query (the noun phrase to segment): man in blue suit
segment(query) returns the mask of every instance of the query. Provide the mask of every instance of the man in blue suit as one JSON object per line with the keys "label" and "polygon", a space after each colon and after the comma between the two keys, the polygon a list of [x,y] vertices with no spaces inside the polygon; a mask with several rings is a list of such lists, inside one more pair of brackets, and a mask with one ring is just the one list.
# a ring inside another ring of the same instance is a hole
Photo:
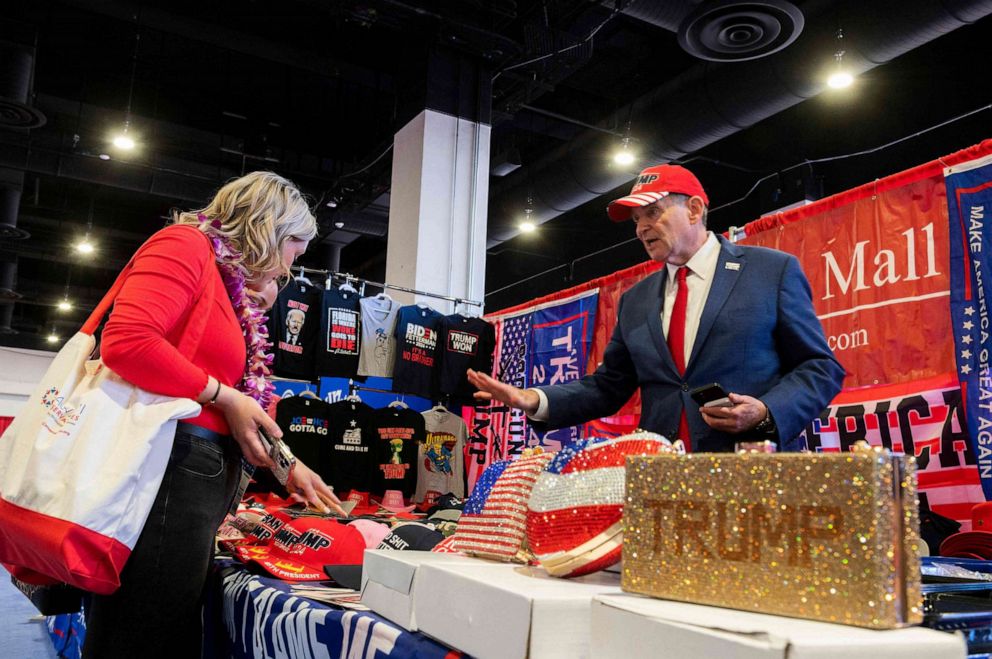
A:
{"label": "man in blue suit", "polygon": [[[772,439],[786,450],[796,448],[795,440],[806,424],[824,409],[841,388],[845,372],[829,348],[813,308],[809,283],[794,256],[771,249],[735,245],[706,229],[707,195],[695,175],[680,166],[662,165],[643,170],[629,195],[610,203],[607,214],[615,221],[633,220],[637,236],[652,259],[666,266],[632,287],[621,298],[617,324],[597,371],[579,380],[560,385],[522,390],[471,370],[468,374],[480,400],[495,399],[525,411],[531,419],[555,429],[614,414],[640,386],[642,397],[641,428],[684,440],[692,451],[731,451],[738,440]],[[729,393],[729,405],[700,407],[690,396],[692,389],[717,382]]]}

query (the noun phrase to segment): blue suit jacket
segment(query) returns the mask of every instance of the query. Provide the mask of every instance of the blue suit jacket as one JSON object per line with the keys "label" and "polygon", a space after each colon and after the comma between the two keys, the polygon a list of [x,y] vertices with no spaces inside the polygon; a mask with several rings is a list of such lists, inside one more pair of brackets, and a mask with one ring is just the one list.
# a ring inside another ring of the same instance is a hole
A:
{"label": "blue suit jacket", "polygon": [[813,308],[809,283],[794,256],[771,249],[735,245],[718,236],[720,244],[719,260],[684,377],[679,375],[665,340],[661,318],[667,267],[631,287],[621,298],[617,324],[598,370],[579,380],[542,389],[549,398],[548,428],[569,426],[615,413],[640,386],[642,395],[641,427],[675,439],[681,411],[685,405],[694,451],[728,451],[745,436],[718,432],[706,425],[689,395],[691,389],[715,382],[730,392],[758,397],[767,405],[776,423],[782,449],[796,448],[792,441],[810,420],[818,416],[841,388],[845,372],[829,348]]}

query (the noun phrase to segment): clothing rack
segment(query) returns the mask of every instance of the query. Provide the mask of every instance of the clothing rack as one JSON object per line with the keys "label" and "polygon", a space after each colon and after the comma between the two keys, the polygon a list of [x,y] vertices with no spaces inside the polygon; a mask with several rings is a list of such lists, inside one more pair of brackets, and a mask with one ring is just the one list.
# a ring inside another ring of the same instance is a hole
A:
{"label": "clothing rack", "polygon": [[360,294],[364,295],[364,289],[366,285],[409,293],[416,295],[439,299],[459,304],[464,304],[479,307],[480,311],[484,306],[484,302],[427,292],[387,283],[375,282],[347,273],[312,268],[301,266],[294,266],[293,270],[313,274],[322,275],[330,279],[336,278],[347,283],[359,283],[361,287]]}
{"label": "clothing rack", "polygon": [[403,396],[404,394],[398,392],[365,386],[354,382],[353,380],[349,380],[349,395],[353,395],[358,391],[367,391],[369,392]]}

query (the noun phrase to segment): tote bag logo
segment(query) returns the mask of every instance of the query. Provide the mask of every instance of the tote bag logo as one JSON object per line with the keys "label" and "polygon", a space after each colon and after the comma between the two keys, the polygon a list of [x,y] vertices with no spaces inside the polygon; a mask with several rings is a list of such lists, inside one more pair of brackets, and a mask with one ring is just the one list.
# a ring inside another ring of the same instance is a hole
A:
{"label": "tote bag logo", "polygon": [[80,417],[85,409],[85,405],[75,409],[67,406],[57,387],[52,387],[42,395],[42,404],[47,411],[47,420],[43,423],[43,427],[52,434],[70,434],[66,427],[75,426],[79,421]]}

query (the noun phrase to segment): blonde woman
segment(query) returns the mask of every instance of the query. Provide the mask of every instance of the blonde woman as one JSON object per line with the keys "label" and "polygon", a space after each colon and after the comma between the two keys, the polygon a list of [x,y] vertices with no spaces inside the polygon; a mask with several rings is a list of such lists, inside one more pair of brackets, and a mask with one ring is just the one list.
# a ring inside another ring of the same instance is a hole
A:
{"label": "blonde woman", "polygon": [[[121,588],[111,596],[93,596],[88,615],[84,654],[87,659],[122,657],[200,657],[202,639],[201,596],[211,558],[214,535],[236,493],[241,476],[241,457],[261,468],[271,464],[258,434],[259,427],[277,438],[283,433],[263,411],[271,395],[265,351],[268,347],[257,301],[272,297],[276,279],[289,274],[289,267],[316,234],[316,221],[300,191],[290,182],[272,172],[254,172],[225,184],[203,210],[178,213],[174,224],[154,234],[138,251],[126,270],[126,278],[102,335],[101,352],[104,363],[123,378],[151,392],[194,399],[202,404],[202,414],[179,424],[168,468],[145,527],[121,575]],[[305,465],[299,464],[288,486],[295,498],[323,509],[323,501],[339,503],[327,485]]]}

